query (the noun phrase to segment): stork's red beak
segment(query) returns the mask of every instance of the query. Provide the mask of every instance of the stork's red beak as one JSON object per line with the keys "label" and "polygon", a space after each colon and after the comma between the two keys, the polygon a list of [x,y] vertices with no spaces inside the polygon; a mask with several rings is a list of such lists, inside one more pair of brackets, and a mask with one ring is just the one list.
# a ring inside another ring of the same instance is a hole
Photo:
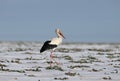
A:
{"label": "stork's red beak", "polygon": [[60,32],[58,33],[65,39],[64,35]]}

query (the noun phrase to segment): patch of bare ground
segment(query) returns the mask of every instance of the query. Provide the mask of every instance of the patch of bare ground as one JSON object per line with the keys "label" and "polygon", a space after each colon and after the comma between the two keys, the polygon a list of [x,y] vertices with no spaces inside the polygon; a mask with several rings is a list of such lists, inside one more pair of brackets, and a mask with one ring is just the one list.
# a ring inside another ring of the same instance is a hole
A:
{"label": "patch of bare ground", "polygon": [[64,71],[61,67],[57,66],[49,66],[45,68],[47,69],[45,70],[55,70]]}

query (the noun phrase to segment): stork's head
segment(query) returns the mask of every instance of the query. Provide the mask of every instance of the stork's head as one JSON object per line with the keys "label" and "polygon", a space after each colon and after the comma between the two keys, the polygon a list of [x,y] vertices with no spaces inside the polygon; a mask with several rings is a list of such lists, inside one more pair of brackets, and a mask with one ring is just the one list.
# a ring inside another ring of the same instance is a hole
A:
{"label": "stork's head", "polygon": [[61,30],[57,28],[55,31],[58,37],[65,38],[61,31],[59,31]]}

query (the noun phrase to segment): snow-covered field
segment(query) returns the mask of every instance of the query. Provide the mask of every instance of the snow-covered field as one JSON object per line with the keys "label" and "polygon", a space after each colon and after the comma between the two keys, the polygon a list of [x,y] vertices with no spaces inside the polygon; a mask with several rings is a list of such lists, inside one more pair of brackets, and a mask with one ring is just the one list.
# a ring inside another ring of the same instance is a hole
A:
{"label": "snow-covered field", "polygon": [[110,44],[98,43],[100,44],[94,43],[65,43],[61,45],[55,50],[54,54],[54,58],[58,63],[59,61],[59,65],[53,63],[51,68],[50,66],[50,57],[49,59],[50,54],[49,51],[44,52],[41,54],[40,55],[39,51],[42,45],[42,43],[38,42],[0,42],[0,81],[103,81],[107,80],[114,81],[120,81],[120,44],[118,43]]}

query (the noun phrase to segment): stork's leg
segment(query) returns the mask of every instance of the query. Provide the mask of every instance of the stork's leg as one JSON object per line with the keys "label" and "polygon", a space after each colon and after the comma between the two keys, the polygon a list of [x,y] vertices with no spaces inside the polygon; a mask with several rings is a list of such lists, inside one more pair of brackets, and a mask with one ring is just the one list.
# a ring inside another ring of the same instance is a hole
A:
{"label": "stork's leg", "polygon": [[53,59],[53,55],[51,50],[50,59],[50,66],[52,66],[52,65],[53,61],[52,63]]}
{"label": "stork's leg", "polygon": [[57,62],[56,61],[53,57],[53,53],[52,55],[53,50],[51,50],[50,59],[50,66],[52,66],[53,61],[58,65],[60,64]]}

